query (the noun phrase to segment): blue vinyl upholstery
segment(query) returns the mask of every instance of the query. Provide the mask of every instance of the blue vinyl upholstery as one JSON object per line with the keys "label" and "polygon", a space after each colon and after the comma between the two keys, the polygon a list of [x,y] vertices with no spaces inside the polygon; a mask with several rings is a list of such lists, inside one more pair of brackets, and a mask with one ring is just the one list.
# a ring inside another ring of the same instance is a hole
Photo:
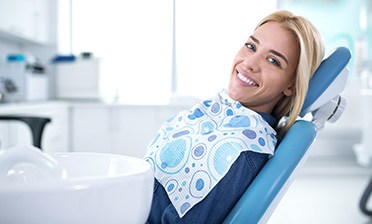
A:
{"label": "blue vinyl upholstery", "polygon": [[[286,134],[283,139],[277,147],[275,154],[266,164],[224,221],[224,223],[232,223],[253,224],[265,222],[269,217],[263,218],[266,211],[271,208],[272,203],[282,191],[284,185],[288,183],[290,178],[304,157],[315,138],[317,130],[313,123],[303,120],[297,120]],[[329,86],[333,81],[346,66],[351,57],[350,51],[346,48],[340,47],[333,52],[329,57],[325,59],[319,67],[311,80],[308,93],[305,100],[304,109],[310,106]]]}
{"label": "blue vinyl upholstery", "polygon": [[306,109],[311,106],[332,83],[341,72],[347,65],[350,60],[351,56],[350,50],[344,47],[338,47],[329,57],[325,58],[314,74],[311,80],[310,79],[309,87],[300,116],[303,117]]}
{"label": "blue vinyl upholstery", "polygon": [[225,223],[235,223],[254,224],[258,223],[264,213],[287,180],[305,153],[313,141],[316,135],[316,131],[315,127],[311,122],[300,120],[295,123],[287,133],[286,136],[277,148],[274,157],[271,158],[261,171],[249,188],[243,195],[226,220]]}

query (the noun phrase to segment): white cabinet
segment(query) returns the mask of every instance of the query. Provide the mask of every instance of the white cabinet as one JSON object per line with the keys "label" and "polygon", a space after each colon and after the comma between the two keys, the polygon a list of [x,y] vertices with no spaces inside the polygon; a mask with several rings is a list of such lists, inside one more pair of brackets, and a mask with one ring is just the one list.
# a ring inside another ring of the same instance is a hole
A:
{"label": "white cabinet", "polygon": [[[58,102],[38,103],[27,104],[8,104],[0,105],[0,115],[22,115],[43,116],[51,118],[51,122],[46,125],[42,136],[42,140],[41,144],[43,149],[48,152],[67,151],[70,149],[69,142],[69,105],[66,103]],[[25,123],[18,121],[6,121],[0,120],[0,135],[1,149],[8,148],[17,145],[32,144],[32,137],[30,129]]]}
{"label": "white cabinet", "polygon": [[109,120],[109,116],[108,109],[104,107],[95,108],[97,107],[90,108],[88,107],[81,108],[73,106],[71,110],[71,126],[72,134],[71,132],[72,151],[99,152],[110,152],[112,147],[109,137],[110,135]]}
{"label": "white cabinet", "polygon": [[47,44],[50,40],[49,33],[48,33],[50,25],[51,19],[51,1],[47,0],[0,0],[0,39],[4,39],[15,42],[27,42],[43,44]]}
{"label": "white cabinet", "polygon": [[71,106],[72,142],[72,151],[87,151],[122,154],[143,158],[147,147],[150,142],[163,122],[168,118],[184,108],[183,106],[141,106],[119,105],[95,104],[74,104]]}

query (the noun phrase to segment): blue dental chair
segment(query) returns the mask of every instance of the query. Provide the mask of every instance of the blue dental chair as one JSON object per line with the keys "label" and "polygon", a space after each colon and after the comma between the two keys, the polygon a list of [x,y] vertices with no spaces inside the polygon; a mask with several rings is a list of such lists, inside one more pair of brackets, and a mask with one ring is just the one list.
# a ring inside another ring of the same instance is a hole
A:
{"label": "blue dental chair", "polygon": [[[347,65],[351,57],[350,51],[344,47],[339,47],[330,56],[323,60],[310,82],[309,89],[301,112],[300,117],[290,129],[277,147],[275,154],[266,164],[224,221],[224,223],[242,223],[247,224],[266,223],[291,183],[299,167],[304,163],[308,156],[310,146],[316,137],[317,131],[323,128],[325,122],[335,122],[341,115],[347,102],[339,94],[345,88],[348,72]],[[308,121],[302,118],[308,113],[312,113],[312,121]]]}

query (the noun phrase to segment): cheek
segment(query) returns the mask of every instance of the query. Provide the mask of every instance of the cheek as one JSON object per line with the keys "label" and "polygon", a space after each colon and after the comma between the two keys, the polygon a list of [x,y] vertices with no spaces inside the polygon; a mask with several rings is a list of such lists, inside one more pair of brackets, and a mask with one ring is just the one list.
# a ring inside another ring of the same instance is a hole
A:
{"label": "cheek", "polygon": [[264,82],[266,83],[266,87],[273,89],[279,90],[283,90],[290,86],[292,82],[288,75],[283,72],[274,71],[270,71],[266,70],[265,73],[271,75],[267,75],[265,80]]}
{"label": "cheek", "polygon": [[237,64],[238,65],[240,63],[237,59],[234,59],[231,69],[230,76],[230,83],[237,72],[236,71]]}
{"label": "cheek", "polygon": [[293,83],[290,79],[286,79],[285,78],[277,80],[276,80],[275,84],[273,81],[273,85],[276,85],[279,91],[283,92],[285,96],[286,95],[291,94],[291,88],[292,90],[291,85],[292,87]]}
{"label": "cheek", "polygon": [[235,56],[233,60],[233,65],[234,67],[238,64],[243,62],[246,56],[242,53],[242,50],[239,50],[237,54]]}
{"label": "cheek", "polygon": [[240,62],[242,60],[237,57],[235,57],[232,64],[232,70],[235,70],[235,68]]}

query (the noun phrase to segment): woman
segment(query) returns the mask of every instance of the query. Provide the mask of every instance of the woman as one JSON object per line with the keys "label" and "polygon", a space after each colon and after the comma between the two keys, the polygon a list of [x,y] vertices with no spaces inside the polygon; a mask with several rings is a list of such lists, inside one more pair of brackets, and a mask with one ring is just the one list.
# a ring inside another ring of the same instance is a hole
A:
{"label": "woman", "polygon": [[155,172],[154,197],[148,223],[221,223],[230,211],[274,151],[276,142],[276,128],[279,120],[284,116],[290,114],[278,131],[283,135],[292,125],[300,113],[308,87],[309,80],[324,56],[324,48],[320,35],[314,26],[305,18],[294,15],[287,11],[278,11],[269,15],[260,22],[253,33],[239,51],[235,57],[227,91],[222,91],[214,98],[201,102],[190,110],[181,112],[163,125],[154,141],[150,144],[146,158],[153,167]]}

